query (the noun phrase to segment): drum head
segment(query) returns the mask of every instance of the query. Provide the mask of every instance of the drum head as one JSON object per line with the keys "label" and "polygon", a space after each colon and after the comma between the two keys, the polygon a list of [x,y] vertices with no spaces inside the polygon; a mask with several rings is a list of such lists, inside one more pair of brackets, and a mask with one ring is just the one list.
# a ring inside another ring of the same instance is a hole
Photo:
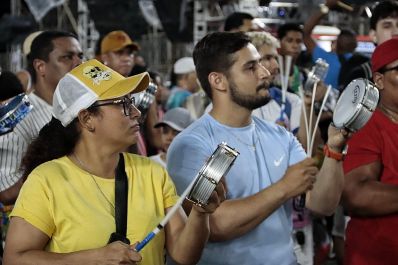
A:
{"label": "drum head", "polygon": [[334,125],[338,128],[342,128],[351,122],[351,120],[357,116],[359,111],[362,106],[361,103],[365,95],[366,91],[366,82],[362,79],[356,79],[349,83],[344,91],[341,95],[336,105],[333,115],[333,121]]}

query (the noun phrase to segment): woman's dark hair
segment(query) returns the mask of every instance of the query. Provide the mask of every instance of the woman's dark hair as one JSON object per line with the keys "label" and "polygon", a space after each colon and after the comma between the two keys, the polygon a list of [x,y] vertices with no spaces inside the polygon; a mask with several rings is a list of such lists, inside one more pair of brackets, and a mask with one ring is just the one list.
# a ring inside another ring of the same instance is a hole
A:
{"label": "woman's dark hair", "polygon": [[149,75],[152,80],[156,80],[157,77],[160,77],[162,80],[162,77],[160,73],[156,71],[152,70],[149,70],[147,71]]}
{"label": "woman's dark hair", "polygon": [[[63,156],[71,154],[80,136],[81,131],[78,125],[78,119],[76,118],[68,125],[64,127],[59,120],[53,117],[50,122],[41,129],[37,138],[29,145],[26,153],[22,160],[21,169],[23,172],[23,179],[25,179],[33,170],[35,168],[41,164],[51,160],[59,158]],[[88,111],[94,114],[99,112],[99,108],[88,108]]]}

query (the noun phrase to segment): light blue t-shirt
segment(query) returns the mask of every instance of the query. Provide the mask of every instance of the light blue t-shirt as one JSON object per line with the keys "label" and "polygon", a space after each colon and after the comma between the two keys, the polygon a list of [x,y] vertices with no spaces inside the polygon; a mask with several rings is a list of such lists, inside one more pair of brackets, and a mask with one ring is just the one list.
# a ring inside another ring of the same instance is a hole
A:
{"label": "light blue t-shirt", "polygon": [[[314,63],[318,58],[321,58],[325,60],[329,65],[329,69],[325,79],[325,84],[330,85],[335,89],[339,88],[338,84],[338,80],[341,67],[341,64],[339,58],[337,54],[333,52],[328,52],[317,45],[314,49],[312,55],[312,59]],[[342,56],[344,56],[347,61],[352,55],[351,53],[347,53]]]}
{"label": "light blue t-shirt", "polygon": [[[173,141],[168,151],[167,163],[169,173],[175,183],[178,193],[182,193],[217,147],[222,141],[241,152],[226,177],[226,181],[228,190],[227,199],[243,198],[254,194],[268,187],[281,179],[289,166],[306,158],[305,152],[294,136],[279,125],[267,122],[256,117],[252,117],[252,123],[248,126],[241,128],[234,128],[226,126],[218,122],[210,114],[205,114],[177,136]],[[258,265],[262,264],[273,265],[284,265],[297,264],[293,249],[292,230],[291,201],[289,200],[253,230],[238,238],[224,242],[208,243],[198,264],[214,265],[243,264]]]}
{"label": "light blue t-shirt", "polygon": [[182,107],[187,98],[192,94],[191,92],[185,89],[175,86],[172,90],[167,102],[166,107],[167,111],[168,110],[178,107]]}

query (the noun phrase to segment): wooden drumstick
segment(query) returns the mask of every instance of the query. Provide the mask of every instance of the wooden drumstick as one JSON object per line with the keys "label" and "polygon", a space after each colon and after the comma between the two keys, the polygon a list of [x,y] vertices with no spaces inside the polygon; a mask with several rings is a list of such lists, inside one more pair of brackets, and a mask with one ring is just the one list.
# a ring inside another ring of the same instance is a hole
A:
{"label": "wooden drumstick", "polygon": [[342,8],[350,12],[351,12],[355,9],[353,7],[341,1],[337,1],[337,5]]}

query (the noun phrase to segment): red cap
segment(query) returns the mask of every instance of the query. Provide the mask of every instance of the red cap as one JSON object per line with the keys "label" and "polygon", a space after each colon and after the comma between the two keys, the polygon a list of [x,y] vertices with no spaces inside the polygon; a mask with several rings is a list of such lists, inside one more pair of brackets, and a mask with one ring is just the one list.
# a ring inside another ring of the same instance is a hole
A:
{"label": "red cap", "polygon": [[393,38],[378,45],[373,53],[371,60],[372,67],[372,71],[373,73],[378,71],[385,66],[393,62],[398,59],[398,38]]}

